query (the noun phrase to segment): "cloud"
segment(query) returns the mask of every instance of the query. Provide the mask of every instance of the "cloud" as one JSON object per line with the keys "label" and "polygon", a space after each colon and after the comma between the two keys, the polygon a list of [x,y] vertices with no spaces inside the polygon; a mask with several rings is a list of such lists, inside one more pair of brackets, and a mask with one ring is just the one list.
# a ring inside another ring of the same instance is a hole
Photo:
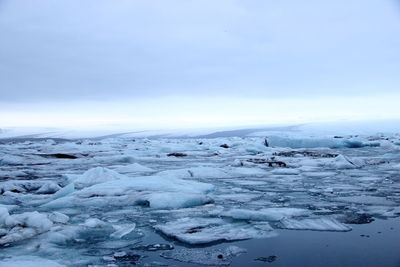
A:
{"label": "cloud", "polygon": [[[81,103],[113,101],[115,107],[126,105],[124,101],[138,104],[144,110],[151,110],[153,101],[185,98],[189,106],[199,106],[197,99],[203,99],[206,104],[216,98],[229,103],[245,98],[258,99],[268,102],[272,99],[284,104],[291,99],[320,99],[343,99],[363,96],[372,98],[378,94],[385,98],[398,92],[400,61],[400,15],[397,3],[389,0],[319,1],[315,0],[299,1],[293,0],[271,1],[252,0],[246,1],[216,1],[154,0],[150,1],[60,0],[37,0],[23,1],[1,0],[0,5],[0,104],[3,115],[7,106],[9,118],[23,106],[43,105],[47,113],[52,105],[63,106],[68,114],[77,109],[94,121],[99,121],[87,109],[88,105]],[[138,108],[130,108],[131,117],[139,112]],[[229,113],[223,116],[228,121]],[[206,105],[200,105],[202,109],[207,109]],[[300,114],[309,112],[296,110]],[[174,100],[176,106],[181,102]]]}

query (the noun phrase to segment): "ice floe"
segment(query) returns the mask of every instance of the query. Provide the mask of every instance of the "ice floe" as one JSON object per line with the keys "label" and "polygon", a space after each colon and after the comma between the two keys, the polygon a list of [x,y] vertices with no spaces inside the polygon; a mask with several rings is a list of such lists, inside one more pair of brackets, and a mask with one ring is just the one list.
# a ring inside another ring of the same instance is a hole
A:
{"label": "ice floe", "polygon": [[133,224],[117,225],[113,225],[113,227],[115,230],[115,232],[111,233],[110,236],[112,238],[117,238],[119,239],[127,235],[133,231],[136,227],[136,225],[134,222]]}
{"label": "ice floe", "polygon": [[231,264],[232,258],[239,255],[247,252],[246,249],[241,248],[236,246],[229,246],[225,249],[213,249],[215,250],[208,249],[198,250],[194,249],[182,248],[169,251],[161,253],[161,257],[168,259],[173,259],[181,262],[198,264],[210,266],[226,266]]}
{"label": "ice floe", "polygon": [[0,245],[8,244],[30,238],[50,230],[53,225],[53,223],[47,216],[36,211],[32,212],[25,212],[20,214],[16,214],[10,215],[7,209],[3,208],[0,208],[0,226],[6,229],[3,236],[0,237]]}
{"label": "ice floe", "polygon": [[330,218],[309,218],[307,219],[298,220],[292,219],[285,219],[281,221],[281,227],[285,229],[296,230],[304,230],[325,231],[338,231],[343,232],[352,230],[350,229],[352,228],[334,219]]}
{"label": "ice floe", "polygon": [[177,178],[226,178],[230,176],[223,170],[219,168],[211,167],[193,167],[191,168],[184,169],[168,170],[159,172],[157,175],[162,176]]}
{"label": "ice floe", "polygon": [[64,267],[65,265],[60,264],[53,260],[51,260],[43,258],[36,256],[15,256],[6,258],[0,260],[0,267],[13,267],[17,266],[30,267]]}
{"label": "ice floe", "polygon": [[68,177],[74,184],[76,188],[80,188],[87,187],[97,184],[115,180],[126,178],[126,177],[122,175],[115,171],[102,167],[98,167],[90,169],[81,175],[68,175]]}
{"label": "ice floe", "polygon": [[276,234],[268,223],[259,223],[255,224],[241,223],[231,223],[219,218],[183,218],[175,221],[168,222],[164,224],[154,225],[155,229],[170,237],[174,238],[182,242],[190,244],[204,244],[219,241],[225,241],[240,240],[254,238],[264,238],[277,235]]}
{"label": "ice floe", "polygon": [[128,164],[130,165],[117,166],[113,169],[116,171],[120,173],[147,173],[154,172],[154,169],[147,167],[135,162],[136,163]]}
{"label": "ice floe", "polygon": [[267,208],[258,210],[238,209],[232,209],[228,211],[222,213],[223,216],[230,217],[234,219],[242,220],[265,221],[279,221],[285,218],[289,218],[294,217],[310,215],[310,211],[302,209],[296,208],[288,208],[282,207],[284,208]]}
{"label": "ice floe", "polygon": [[344,139],[330,138],[294,137],[267,136],[269,146],[276,147],[302,148],[318,148],[322,147],[333,148],[358,148],[369,145],[364,143],[360,140],[354,139]]}
{"label": "ice floe", "polygon": [[[300,136],[287,137],[283,134],[276,139],[267,134],[268,147],[265,143],[265,137],[193,138],[111,138],[95,140],[34,140],[0,144],[0,223],[1,263],[18,255],[40,256],[44,259],[68,259],[60,262],[69,266],[104,265],[150,264],[145,256],[152,250],[161,252],[164,258],[176,260],[186,263],[227,265],[231,260],[226,241],[273,237],[286,230],[349,231],[356,224],[376,223],[381,218],[400,217],[398,174],[400,164],[398,136]],[[154,246],[166,240],[179,240],[170,245]],[[55,155],[75,155],[73,159],[61,159]],[[183,153],[183,157],[167,156],[171,153]]]}

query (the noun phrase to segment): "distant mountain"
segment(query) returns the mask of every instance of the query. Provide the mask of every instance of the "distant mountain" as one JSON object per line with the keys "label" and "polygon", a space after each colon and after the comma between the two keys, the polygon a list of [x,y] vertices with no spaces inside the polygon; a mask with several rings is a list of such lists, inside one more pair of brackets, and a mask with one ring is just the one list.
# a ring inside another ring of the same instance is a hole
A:
{"label": "distant mountain", "polygon": [[15,138],[22,139],[80,139],[84,138],[93,139],[118,138],[206,138],[229,137],[242,137],[289,136],[324,136],[347,135],[369,135],[379,133],[393,133],[400,134],[400,120],[388,120],[374,121],[370,121],[352,121],[307,123],[294,125],[277,125],[253,127],[235,127],[200,129],[160,129],[156,130],[136,129],[133,127],[109,127],[105,126],[96,128],[89,128],[81,129],[71,128],[67,129],[36,127],[26,127],[0,128],[0,139],[11,139]]}

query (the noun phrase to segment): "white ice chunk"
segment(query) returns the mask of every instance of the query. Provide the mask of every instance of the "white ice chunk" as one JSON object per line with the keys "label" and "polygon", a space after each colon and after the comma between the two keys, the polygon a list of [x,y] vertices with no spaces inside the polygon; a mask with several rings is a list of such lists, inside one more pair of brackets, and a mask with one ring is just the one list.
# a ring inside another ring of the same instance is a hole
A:
{"label": "white ice chunk", "polygon": [[89,218],[88,220],[87,218],[83,224],[85,226],[91,228],[96,228],[105,226],[106,224],[105,222],[99,219],[95,218]]}
{"label": "white ice chunk", "polygon": [[48,217],[52,222],[57,223],[66,224],[69,220],[69,216],[66,215],[62,213],[55,211],[48,215]]}
{"label": "white ice chunk", "polygon": [[174,260],[186,263],[191,263],[210,266],[227,266],[231,264],[231,258],[247,252],[245,251],[247,250],[236,246],[230,246],[223,250],[221,249],[210,249],[204,248],[200,249],[192,248],[179,248],[161,253],[160,256],[167,259],[174,259]]}
{"label": "white ice chunk", "polygon": [[365,164],[362,160],[358,159],[351,159],[341,154],[336,157],[332,159],[329,165],[334,168],[341,169],[351,169],[361,167]]}
{"label": "white ice chunk", "polygon": [[195,193],[201,194],[202,193],[207,193],[213,190],[214,188],[213,184],[202,183],[194,181],[155,176],[144,176],[142,177],[138,177],[118,180],[106,182],[82,189],[81,191],[76,192],[76,195],[83,197],[90,197],[94,195],[99,196],[104,196],[123,195],[130,191],[145,191],[172,192]]}
{"label": "white ice chunk", "polygon": [[325,138],[299,137],[287,137],[273,136],[269,136],[267,139],[270,146],[273,147],[277,147],[300,148],[316,148],[320,147],[337,148],[351,148],[362,147],[366,145],[361,141],[356,139],[347,139]]}
{"label": "white ice chunk", "polygon": [[4,220],[3,224],[5,227],[10,229],[5,236],[0,237],[0,245],[19,241],[30,238],[32,237],[50,230],[53,225],[53,222],[49,220],[45,214],[42,214],[36,211],[32,212],[27,212],[19,214],[10,215],[0,208],[0,211],[1,216],[0,220]]}
{"label": "white ice chunk", "polygon": [[55,199],[63,198],[64,197],[74,192],[75,191],[75,187],[73,183],[70,184],[64,187],[55,193],[52,198]]}
{"label": "white ice chunk", "polygon": [[14,205],[0,204],[0,208],[4,208],[8,210],[8,211],[12,211],[20,207],[18,205]]}
{"label": "white ice chunk", "polygon": [[118,166],[114,169],[118,172],[123,173],[134,173],[149,172],[153,172],[154,170],[148,167],[142,165],[138,163],[133,163],[128,165],[122,166]]}
{"label": "white ice chunk", "polygon": [[274,174],[277,175],[296,175],[300,174],[300,171],[298,169],[288,168],[281,168],[277,169],[275,169],[271,172]]}
{"label": "white ice chunk", "polygon": [[372,196],[366,195],[361,195],[359,196],[353,196],[339,197],[335,198],[336,201],[352,203],[360,204],[373,205],[385,205],[392,206],[396,205],[396,203],[383,197]]}
{"label": "white ice chunk", "polygon": [[23,157],[11,155],[5,155],[0,158],[0,165],[15,165],[24,164],[25,161]]}
{"label": "white ice chunk", "polygon": [[125,163],[134,163],[136,160],[136,158],[132,156],[128,155],[117,155],[113,156],[109,156],[95,157],[94,160],[98,162],[111,164],[120,163],[118,164]]}
{"label": "white ice chunk", "polygon": [[162,224],[156,225],[153,227],[166,235],[177,239],[182,242],[190,244],[204,244],[217,241],[224,241],[241,240],[253,238],[263,238],[275,236],[276,234],[268,223],[251,224],[245,223],[231,223],[219,218],[184,218]]}
{"label": "white ice chunk", "polygon": [[126,178],[127,177],[115,171],[105,168],[101,167],[98,167],[90,169],[81,175],[74,178],[74,176],[69,176],[73,178],[73,182],[77,188],[82,188],[91,186],[97,184]]}
{"label": "white ice chunk", "polygon": [[212,167],[200,166],[201,167],[196,167],[180,169],[171,170],[167,170],[159,172],[157,175],[175,178],[208,178],[226,178],[230,176],[223,170],[219,168]]}
{"label": "white ice chunk", "polygon": [[135,229],[136,225],[134,222],[133,224],[119,225],[114,225],[112,226],[116,231],[111,234],[110,233],[110,237],[114,238],[118,238],[119,239],[130,233]]}
{"label": "white ice chunk", "polygon": [[350,227],[337,221],[337,220],[330,218],[309,218],[307,219],[300,220],[290,219],[285,219],[281,221],[282,227],[282,228],[286,229],[295,230],[304,230],[327,231],[350,231],[351,229]]}
{"label": "white ice chunk", "polygon": [[48,209],[61,209],[70,207],[74,206],[74,202],[77,200],[71,195],[72,196],[67,196],[54,199],[49,202],[42,205],[41,207]]}
{"label": "white ice chunk", "polygon": [[41,186],[36,192],[36,193],[43,194],[52,194],[60,190],[61,188],[57,183],[51,182],[47,182]]}
{"label": "white ice chunk", "polygon": [[10,215],[8,209],[5,207],[0,206],[0,226],[5,225],[6,221]]}
{"label": "white ice chunk", "polygon": [[22,225],[21,226],[33,228],[41,232],[44,232],[50,230],[50,229],[53,225],[52,221],[49,220],[45,214],[42,214],[36,211],[32,212],[27,212],[19,214],[13,215],[12,216],[18,223],[18,225]]}
{"label": "white ice chunk", "polygon": [[160,209],[185,208],[207,204],[212,202],[211,198],[203,194],[191,193],[169,192],[160,192],[158,193],[151,193],[142,197],[142,201],[147,201],[150,208]]}
{"label": "white ice chunk", "polygon": [[[153,208],[163,209],[176,208],[182,208],[206,204],[212,202],[212,199],[205,195],[214,189],[213,185],[194,181],[177,179],[169,177],[149,176],[128,178],[97,184],[83,189],[63,198],[57,199],[43,205],[43,207],[50,208],[63,208],[78,205],[85,205],[90,199],[96,197],[97,204],[106,205],[110,201],[101,197],[109,197],[130,196],[124,198],[127,203],[149,206]],[[81,201],[85,199],[88,201]]]}
{"label": "white ice chunk", "polygon": [[264,175],[267,173],[264,169],[253,167],[254,168],[242,167],[235,167],[237,168],[232,168],[230,172],[235,176],[257,176]]}
{"label": "white ice chunk", "polygon": [[279,221],[285,218],[295,217],[300,216],[305,216],[311,214],[308,210],[296,208],[289,208],[284,207],[280,208],[268,208],[255,211],[254,210],[240,209],[232,209],[226,212],[221,213],[223,216],[230,217],[234,219],[244,220],[261,221]]}
{"label": "white ice chunk", "polygon": [[66,266],[60,264],[55,261],[35,256],[14,256],[14,257],[2,259],[0,261],[0,267],[13,267],[17,266],[26,267],[61,267]]}

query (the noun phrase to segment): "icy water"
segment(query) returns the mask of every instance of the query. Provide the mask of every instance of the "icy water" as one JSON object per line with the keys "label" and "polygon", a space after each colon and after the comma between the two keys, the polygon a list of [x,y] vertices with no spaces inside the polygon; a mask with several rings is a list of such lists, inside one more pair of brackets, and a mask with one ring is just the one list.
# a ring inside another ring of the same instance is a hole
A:
{"label": "icy water", "polygon": [[272,136],[267,139],[255,137],[156,139],[111,138],[100,140],[5,140],[0,145],[0,267],[31,264],[35,266],[132,266],[202,266],[206,265],[223,266],[400,266],[400,206],[400,143],[398,135],[324,138],[287,138]]}

